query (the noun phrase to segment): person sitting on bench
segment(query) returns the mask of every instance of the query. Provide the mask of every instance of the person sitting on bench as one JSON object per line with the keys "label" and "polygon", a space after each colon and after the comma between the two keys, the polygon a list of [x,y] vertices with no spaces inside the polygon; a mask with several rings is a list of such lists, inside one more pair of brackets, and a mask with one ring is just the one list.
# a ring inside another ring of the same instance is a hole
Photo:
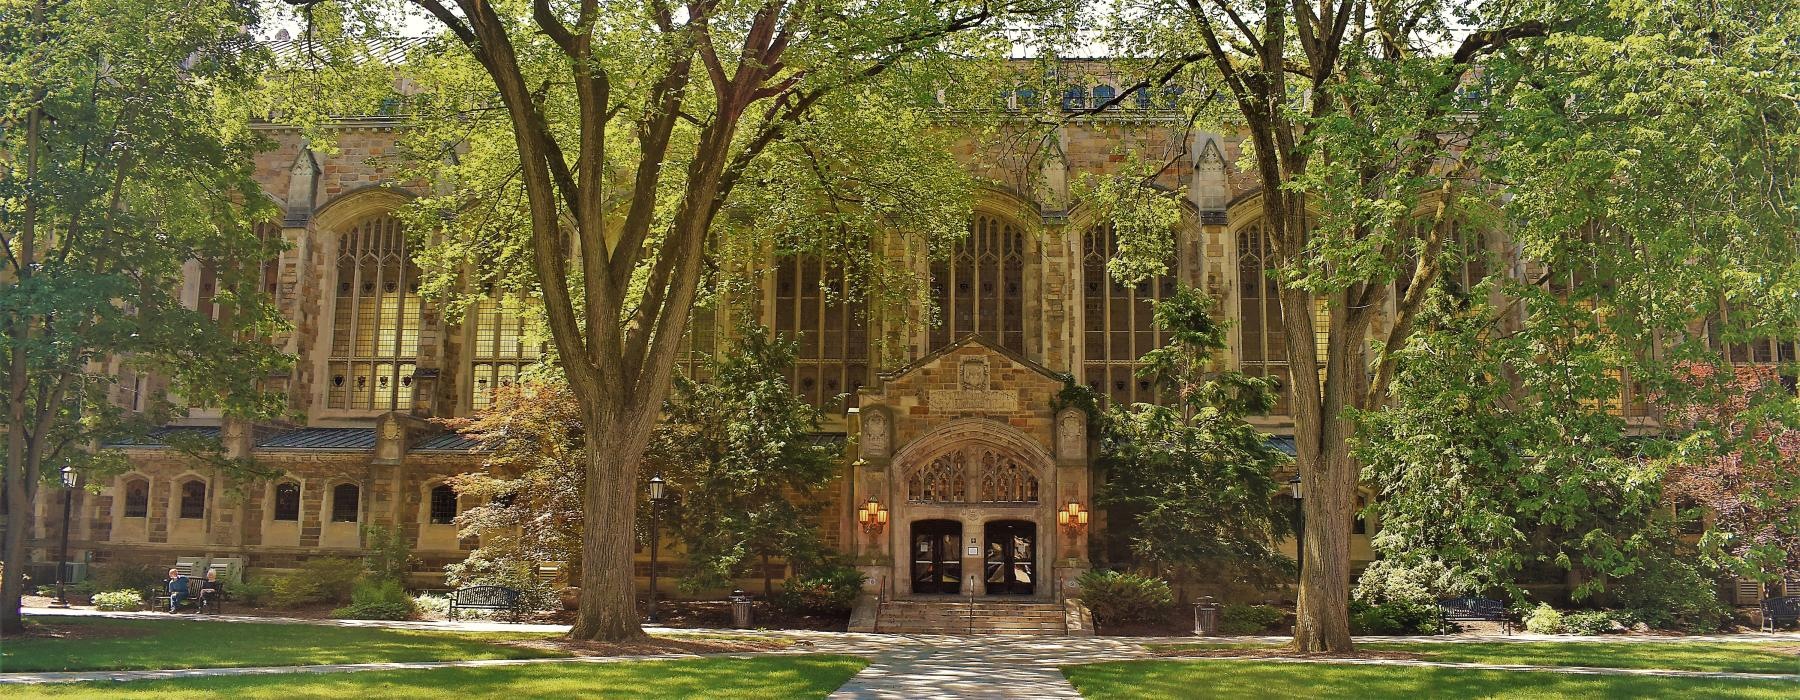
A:
{"label": "person sitting on bench", "polygon": [[168,579],[166,583],[166,589],[169,593],[169,613],[175,613],[181,603],[189,598],[189,580],[187,576],[180,574],[179,570],[171,568],[168,573]]}
{"label": "person sitting on bench", "polygon": [[209,569],[206,573],[199,593],[200,599],[200,607],[204,609],[209,602],[218,603],[215,597],[222,594],[222,584],[217,578],[217,570]]}

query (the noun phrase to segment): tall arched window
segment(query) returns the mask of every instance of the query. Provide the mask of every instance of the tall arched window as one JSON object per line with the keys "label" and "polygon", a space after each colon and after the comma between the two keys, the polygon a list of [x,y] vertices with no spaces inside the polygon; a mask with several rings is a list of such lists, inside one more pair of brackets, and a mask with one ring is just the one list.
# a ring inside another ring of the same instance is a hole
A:
{"label": "tall arched window", "polygon": [[298,521],[301,507],[300,488],[298,484],[284,481],[275,485],[273,493],[272,514],[272,519],[276,521]]}
{"label": "tall arched window", "polygon": [[132,518],[144,518],[148,516],[149,493],[149,485],[147,480],[134,478],[125,482],[123,489],[123,517]]}
{"label": "tall arched window", "polygon": [[517,300],[488,297],[478,301],[472,311],[473,343],[471,350],[470,381],[471,406],[478,411],[491,405],[493,390],[516,382],[521,369],[540,360],[544,351],[540,344],[528,341],[524,332],[524,316]]}
{"label": "tall arched window", "polygon": [[1024,353],[1024,313],[1023,294],[1026,242],[1024,231],[1016,224],[990,214],[978,213],[971,220],[969,235],[955,245],[947,259],[934,261],[932,265],[932,290],[934,302],[941,318],[929,334],[933,348],[942,347],[967,334],[978,334],[1003,347]]}
{"label": "tall arched window", "polygon": [[1107,271],[1107,261],[1118,252],[1114,229],[1109,223],[1089,229],[1083,236],[1082,280],[1083,302],[1084,381],[1091,389],[1108,397],[1115,406],[1141,402],[1152,403],[1159,401],[1151,381],[1136,376],[1142,355],[1166,343],[1166,336],[1155,328],[1152,320],[1153,302],[1173,295],[1176,290],[1175,261],[1169,261],[1169,273],[1128,286],[1115,281]]}
{"label": "tall arched window", "polygon": [[180,495],[178,517],[184,519],[204,519],[206,515],[206,494],[207,488],[204,481],[197,479],[192,479],[182,483],[180,487]]}
{"label": "tall arched window", "polygon": [[1290,378],[1280,307],[1277,282],[1269,273],[1275,262],[1266,228],[1259,223],[1240,230],[1237,235],[1239,262],[1239,290],[1240,367],[1246,374],[1262,377],[1279,377],[1284,384],[1274,413],[1288,414],[1290,391],[1286,388]]}
{"label": "tall arched window", "polygon": [[418,351],[422,302],[418,294],[418,270],[412,263],[402,222],[389,214],[364,220],[341,237],[339,246],[333,332],[326,403],[329,408],[360,410],[398,410],[410,406],[413,399],[413,383]]}
{"label": "tall arched window", "polygon": [[842,410],[855,402],[854,392],[867,380],[869,354],[866,309],[859,292],[852,288],[841,266],[826,263],[813,256],[781,258],[777,267],[775,285],[775,331],[798,343],[792,388],[805,399],[821,408]]}
{"label": "tall arched window", "polygon": [[345,483],[335,486],[332,490],[332,510],[330,518],[331,522],[357,522],[359,518],[359,489],[357,485],[349,483]]}

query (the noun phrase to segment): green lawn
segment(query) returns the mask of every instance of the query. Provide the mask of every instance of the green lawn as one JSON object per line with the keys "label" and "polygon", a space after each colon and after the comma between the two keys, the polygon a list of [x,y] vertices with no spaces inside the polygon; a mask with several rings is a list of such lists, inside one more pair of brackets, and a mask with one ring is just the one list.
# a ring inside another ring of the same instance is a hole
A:
{"label": "green lawn", "polygon": [[1281,663],[1205,659],[1114,662],[1065,667],[1064,674],[1084,697],[1102,700],[1149,698],[1243,697],[1272,698],[1342,698],[1360,700],[1439,698],[1477,698],[1540,699],[1669,697],[1696,698],[1789,699],[1800,696],[1800,681],[1749,681],[1579,675],[1542,672],[1484,671],[1443,668]]}
{"label": "green lawn", "polygon": [[823,698],[868,664],[865,659],[843,656],[799,655],[744,658],[715,658],[609,663],[562,663],[490,668],[461,668],[321,674],[297,674],[31,686],[32,697],[107,700],[140,700],[154,698],[189,700],[200,697],[229,697],[235,700],[430,698],[453,697],[459,700],[478,698],[647,698],[705,698],[709,700]]}
{"label": "green lawn", "polygon": [[[1794,652],[1800,645],[1772,643],[1659,642],[1655,643],[1603,642],[1553,642],[1475,643],[1447,642],[1443,643],[1366,643],[1358,645],[1358,649],[1369,651],[1400,651],[1418,653],[1427,661],[1562,666],[1800,674],[1800,656]],[[1244,644],[1177,644],[1151,646],[1157,650],[1247,648],[1272,645]]]}
{"label": "green lawn", "polygon": [[227,622],[186,619],[137,620],[71,617],[34,617],[28,624],[67,631],[71,638],[26,637],[0,640],[0,672],[156,669],[550,657],[567,655],[551,650],[506,646],[500,642],[545,638],[545,633],[485,633],[422,631],[295,624]]}

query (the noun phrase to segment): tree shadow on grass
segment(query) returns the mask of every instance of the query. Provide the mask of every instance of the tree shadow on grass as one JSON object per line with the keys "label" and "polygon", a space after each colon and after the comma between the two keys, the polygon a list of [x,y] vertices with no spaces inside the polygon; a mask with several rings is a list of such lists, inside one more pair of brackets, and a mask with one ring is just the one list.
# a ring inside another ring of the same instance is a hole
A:
{"label": "tree shadow on grass", "polygon": [[1204,697],[1243,698],[1340,698],[1361,700],[1437,698],[1488,698],[1533,699],[1661,697],[1703,698],[1786,699],[1800,696],[1800,683],[1781,681],[1754,681],[1591,675],[1539,672],[1483,671],[1443,668],[1208,661],[1132,661],[1064,667],[1065,674],[1084,697],[1099,700]]}

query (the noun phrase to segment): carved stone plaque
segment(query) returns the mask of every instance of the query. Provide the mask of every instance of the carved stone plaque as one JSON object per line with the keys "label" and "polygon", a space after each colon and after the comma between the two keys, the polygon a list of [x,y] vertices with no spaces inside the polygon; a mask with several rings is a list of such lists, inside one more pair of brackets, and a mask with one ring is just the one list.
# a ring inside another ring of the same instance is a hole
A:
{"label": "carved stone plaque", "polygon": [[1018,395],[1015,391],[995,390],[934,390],[927,392],[931,408],[935,411],[984,411],[1010,412],[1018,410]]}
{"label": "carved stone plaque", "polygon": [[889,456],[891,441],[890,426],[886,411],[875,409],[862,411],[861,442],[861,454],[866,458],[879,458]]}
{"label": "carved stone plaque", "polygon": [[989,371],[987,361],[983,358],[969,358],[963,360],[959,368],[959,385],[962,390],[988,390],[990,385]]}
{"label": "carved stone plaque", "polygon": [[1070,407],[1059,412],[1056,423],[1057,437],[1057,456],[1063,460],[1085,460],[1087,447],[1086,431],[1087,423],[1085,414],[1079,409]]}

